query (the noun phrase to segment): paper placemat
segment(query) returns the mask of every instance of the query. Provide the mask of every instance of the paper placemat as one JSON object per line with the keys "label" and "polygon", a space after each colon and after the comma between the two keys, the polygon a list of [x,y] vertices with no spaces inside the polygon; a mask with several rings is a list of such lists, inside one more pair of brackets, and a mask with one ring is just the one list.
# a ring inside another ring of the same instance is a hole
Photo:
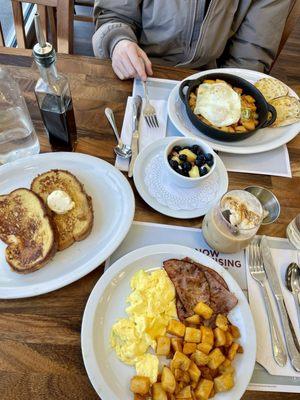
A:
{"label": "paper placemat", "polygon": [[[270,175],[273,176],[292,177],[289,156],[287,146],[285,145],[273,150],[256,154],[243,155],[220,152],[218,152],[227,170],[233,172]],[[148,78],[148,90],[149,96],[153,101],[160,100],[167,100],[172,89],[180,81],[152,78]],[[141,81],[135,78],[132,92],[133,96],[138,95],[143,96],[143,87]],[[182,136],[180,132],[175,128],[167,116],[167,136]]]}
{"label": "paper placemat", "polygon": [[[247,297],[248,294],[245,253],[244,251],[234,254],[222,254],[210,248],[204,240],[200,229],[168,225],[138,222],[134,221],[127,236],[119,247],[106,262],[105,270],[122,256],[136,249],[144,246],[164,243],[169,244],[178,244],[187,246],[194,248],[215,259],[221,265],[229,271],[243,290]],[[300,378],[285,376],[270,375],[262,366],[256,363],[254,371],[248,390],[266,391],[289,392],[300,393]],[[292,251],[295,257],[296,251],[292,249],[287,239],[272,238],[268,238],[272,250],[280,252],[284,250]]]}

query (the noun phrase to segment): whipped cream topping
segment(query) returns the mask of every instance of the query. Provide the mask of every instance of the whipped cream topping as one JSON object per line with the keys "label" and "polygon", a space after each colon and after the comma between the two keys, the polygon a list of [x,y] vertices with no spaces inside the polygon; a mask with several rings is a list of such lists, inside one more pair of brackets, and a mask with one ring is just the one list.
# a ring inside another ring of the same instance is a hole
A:
{"label": "whipped cream topping", "polygon": [[222,212],[228,209],[228,218],[231,225],[240,229],[250,229],[255,227],[259,224],[261,219],[261,215],[253,210],[246,202],[239,198],[234,196],[227,196],[223,198],[221,204],[221,208]]}
{"label": "whipped cream topping", "polygon": [[55,190],[48,195],[47,200],[47,204],[50,209],[54,212],[58,214],[64,214],[73,209],[75,205],[70,196],[65,191],[61,190],[57,189],[59,190]]}

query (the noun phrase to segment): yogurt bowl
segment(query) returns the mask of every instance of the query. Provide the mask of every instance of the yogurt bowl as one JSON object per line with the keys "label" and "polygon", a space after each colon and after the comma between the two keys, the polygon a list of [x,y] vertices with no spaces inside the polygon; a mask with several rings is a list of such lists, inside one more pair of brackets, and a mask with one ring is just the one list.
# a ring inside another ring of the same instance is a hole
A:
{"label": "yogurt bowl", "polygon": [[[192,188],[198,186],[212,174],[216,165],[215,154],[212,148],[201,139],[195,138],[181,137],[183,138],[174,138],[174,140],[169,143],[164,152],[164,164],[170,180],[176,185],[183,188]],[[182,169],[185,165],[186,162],[192,165],[193,171],[194,173],[190,172],[191,170],[183,172]],[[202,168],[205,167],[208,172],[202,175],[201,176],[201,171],[206,171]],[[178,152],[173,153],[174,147],[177,151],[176,147],[178,147]],[[193,176],[197,174],[197,167],[199,171],[199,176]],[[209,160],[203,158],[208,157],[208,155],[211,155]],[[198,152],[194,150],[198,145]],[[181,161],[180,158],[185,159],[185,161]],[[191,177],[187,174],[193,175]],[[176,168],[176,162],[178,165]]]}

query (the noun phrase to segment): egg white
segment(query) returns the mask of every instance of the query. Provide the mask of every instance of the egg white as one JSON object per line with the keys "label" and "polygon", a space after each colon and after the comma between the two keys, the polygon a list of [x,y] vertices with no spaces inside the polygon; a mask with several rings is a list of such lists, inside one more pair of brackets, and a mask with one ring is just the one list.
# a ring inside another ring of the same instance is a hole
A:
{"label": "egg white", "polygon": [[195,114],[201,115],[209,121],[213,125],[217,127],[222,127],[237,123],[241,115],[241,99],[238,93],[233,90],[230,85],[224,82],[214,83],[210,84],[206,83],[199,85],[197,93],[196,105],[194,111]]}

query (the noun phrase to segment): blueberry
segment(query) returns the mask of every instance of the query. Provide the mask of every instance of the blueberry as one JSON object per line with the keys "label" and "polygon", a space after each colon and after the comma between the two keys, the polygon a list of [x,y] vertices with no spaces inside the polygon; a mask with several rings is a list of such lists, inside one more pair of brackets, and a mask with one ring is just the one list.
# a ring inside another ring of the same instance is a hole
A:
{"label": "blueberry", "polygon": [[199,145],[193,145],[191,149],[193,153],[197,155],[197,154],[199,150]]}
{"label": "blueberry", "polygon": [[180,154],[179,157],[180,161],[184,161],[183,162],[187,161],[187,155],[183,154]]}
{"label": "blueberry", "polygon": [[173,147],[173,151],[177,153],[182,150],[181,146],[177,146],[179,145]]}
{"label": "blueberry", "polygon": [[184,146],[183,149],[191,150],[192,149],[191,146]]}
{"label": "blueberry", "polygon": [[205,163],[210,167],[212,167],[214,163],[214,162],[213,158],[212,160],[209,160]]}
{"label": "blueberry", "polygon": [[204,166],[201,166],[200,169],[200,176],[203,176],[207,174],[208,173],[208,169]]}
{"label": "blueberry", "polygon": [[169,163],[172,158],[172,154],[170,154],[169,153],[168,158]]}
{"label": "blueberry", "polygon": [[209,153],[205,154],[205,157],[206,161],[214,160],[213,159],[213,155]]}
{"label": "blueberry", "polygon": [[169,162],[170,166],[174,169],[177,169],[178,167],[178,162],[176,160],[172,160],[172,158]]}
{"label": "blueberry", "polygon": [[202,155],[203,154],[203,150],[198,146],[197,156],[198,155]]}
{"label": "blueberry", "polygon": [[195,164],[199,167],[200,167],[205,164],[206,160],[205,156],[202,154],[200,155],[198,155],[196,159]]}
{"label": "blueberry", "polygon": [[185,170],[183,170],[182,173],[183,176],[189,177],[189,172]]}
{"label": "blueberry", "polygon": [[183,170],[187,172],[191,170],[192,166],[192,164],[190,162],[186,161],[182,164],[182,166]]}

